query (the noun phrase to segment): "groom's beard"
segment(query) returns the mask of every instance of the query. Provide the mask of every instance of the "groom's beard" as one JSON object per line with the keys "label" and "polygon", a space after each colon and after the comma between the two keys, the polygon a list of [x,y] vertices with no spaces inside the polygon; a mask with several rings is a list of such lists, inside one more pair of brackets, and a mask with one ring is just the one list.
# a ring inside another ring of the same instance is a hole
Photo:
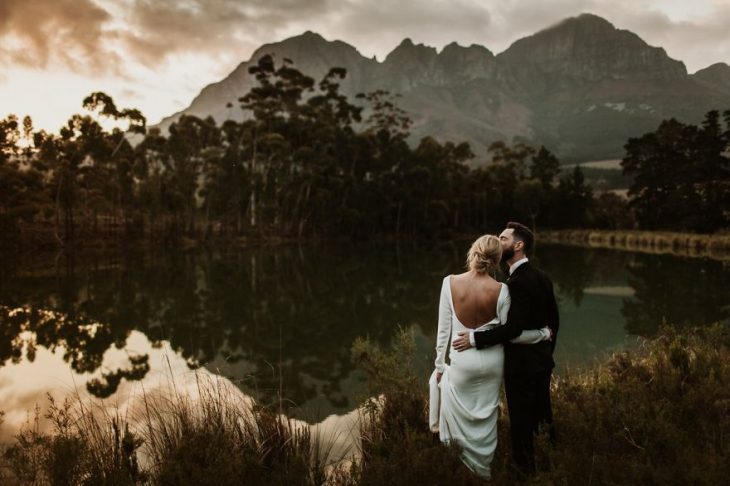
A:
{"label": "groom's beard", "polygon": [[510,248],[503,249],[501,260],[501,262],[506,262],[510,260],[514,255],[515,253],[514,247],[510,247]]}

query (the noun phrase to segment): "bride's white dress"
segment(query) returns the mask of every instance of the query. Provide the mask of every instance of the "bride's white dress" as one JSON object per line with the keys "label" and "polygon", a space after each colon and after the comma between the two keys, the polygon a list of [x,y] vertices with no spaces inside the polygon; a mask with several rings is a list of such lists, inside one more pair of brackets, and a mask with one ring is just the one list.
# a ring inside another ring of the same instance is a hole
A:
{"label": "bride's white dress", "polygon": [[[435,367],[435,372],[443,372],[440,384],[440,409],[438,413],[438,429],[441,442],[456,441],[463,450],[463,459],[467,466],[480,476],[488,478],[490,474],[490,466],[497,444],[497,425],[500,390],[503,378],[504,352],[501,344],[479,350],[472,348],[461,352],[451,351],[449,364],[445,363],[449,342],[458,336],[459,332],[473,330],[464,326],[455,315],[449,275],[443,281],[440,298]],[[507,285],[501,284],[495,318],[477,329],[488,329],[505,323],[511,302]],[[511,342],[526,344],[536,343],[549,337],[548,330],[526,330]],[[432,418],[434,404],[432,395]]]}

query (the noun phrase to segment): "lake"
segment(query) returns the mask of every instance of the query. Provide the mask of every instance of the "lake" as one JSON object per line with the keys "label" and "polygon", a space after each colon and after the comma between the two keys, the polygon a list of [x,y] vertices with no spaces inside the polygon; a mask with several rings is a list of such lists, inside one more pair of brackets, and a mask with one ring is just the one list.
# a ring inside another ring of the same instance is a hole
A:
{"label": "lake", "polygon": [[[3,256],[0,260],[0,410],[6,411],[6,422],[18,421],[52,390],[75,391],[119,403],[135,384],[155,374],[174,376],[180,370],[202,369],[229,378],[242,392],[267,404],[280,404],[291,415],[313,423],[331,414],[352,411],[365,396],[363,377],[351,363],[350,348],[357,336],[366,336],[386,346],[398,325],[411,328],[416,340],[418,371],[427,374],[432,367],[440,286],[444,275],[461,272],[469,241],[437,244],[337,244],[269,246],[181,251],[91,253],[72,256],[60,255]],[[552,277],[557,290],[562,324],[556,351],[557,374],[587,366],[610,352],[637,345],[637,336],[650,336],[662,325],[687,326],[727,319],[730,314],[730,290],[727,261],[545,245],[538,246],[534,261]]]}

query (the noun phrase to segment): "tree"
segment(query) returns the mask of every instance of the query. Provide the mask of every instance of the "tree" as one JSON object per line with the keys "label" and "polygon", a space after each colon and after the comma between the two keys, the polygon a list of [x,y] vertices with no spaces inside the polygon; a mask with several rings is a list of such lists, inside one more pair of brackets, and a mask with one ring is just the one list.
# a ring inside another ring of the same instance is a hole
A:
{"label": "tree", "polygon": [[692,166],[693,174],[687,174],[690,180],[694,182],[694,190],[698,192],[702,202],[702,207],[694,209],[699,220],[692,225],[697,231],[712,232],[720,228],[727,227],[730,222],[730,215],[727,210],[730,206],[730,136],[730,111],[725,113],[726,121],[726,128],[724,132],[718,111],[714,110],[707,113],[698,132],[693,152],[694,162]]}
{"label": "tree", "polygon": [[540,213],[541,209],[545,202],[546,190],[540,180],[534,178],[532,179],[522,179],[517,185],[514,197],[516,208],[523,214],[529,218],[533,232],[536,232],[536,218]]}
{"label": "tree", "polygon": [[727,131],[722,130],[718,111],[709,111],[700,127],[681,123],[674,119],[663,121],[655,131],[629,140],[625,147],[626,154],[622,162],[624,174],[632,176],[634,181],[629,191],[630,203],[636,214],[640,226],[647,229],[669,229],[710,232],[727,226],[730,221],[726,209],[730,203],[730,161],[728,151]]}
{"label": "tree", "polygon": [[588,222],[588,217],[593,199],[592,189],[585,182],[585,178],[579,165],[576,165],[572,171],[561,178],[558,187],[556,197],[556,208],[554,209],[553,216],[554,225],[560,227],[584,227]]}
{"label": "tree", "polygon": [[489,145],[488,151],[492,156],[492,163],[486,167],[489,180],[488,192],[490,213],[489,219],[493,221],[505,221],[514,218],[515,202],[514,198],[518,183],[525,177],[527,159],[535,153],[533,148],[521,142],[516,143],[512,148],[500,140]]}
{"label": "tree", "polygon": [[[259,141],[266,136],[268,141],[273,141],[280,125],[288,119],[297,120],[301,117],[300,104],[303,93],[313,91],[314,80],[291,67],[292,61],[284,58],[281,66],[277,68],[271,55],[263,55],[256,65],[249,68],[249,72],[255,76],[258,85],[253,87],[249,93],[239,99],[241,108],[253,114],[254,122],[250,124],[252,143],[249,165],[252,183],[249,206],[251,227],[256,227],[258,211],[257,196],[261,189],[272,163],[282,163],[275,153],[260,153],[260,150],[272,149],[279,150],[277,144],[261,147]],[[259,164],[259,159],[270,163],[263,167]]]}
{"label": "tree", "polygon": [[550,151],[543,146],[541,146],[536,155],[532,156],[532,162],[530,166],[530,176],[540,181],[544,189],[547,190],[551,189],[554,181],[560,173],[560,162]]}
{"label": "tree", "polygon": [[43,174],[31,162],[33,146],[33,137],[32,122],[29,117],[25,117],[22,124],[22,131],[15,116],[11,115],[0,121],[0,231],[3,235],[0,245],[6,244],[16,240],[19,232],[18,222],[22,220],[30,221],[40,211],[46,206],[43,188]]}

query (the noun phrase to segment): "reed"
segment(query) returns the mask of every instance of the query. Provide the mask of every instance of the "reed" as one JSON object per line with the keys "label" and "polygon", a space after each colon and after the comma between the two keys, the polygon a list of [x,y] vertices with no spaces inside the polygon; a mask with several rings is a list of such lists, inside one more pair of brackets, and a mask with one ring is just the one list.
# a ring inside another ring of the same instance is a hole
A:
{"label": "reed", "polygon": [[730,233],[704,234],[618,230],[564,230],[560,231],[540,231],[540,241],[544,242],[565,244],[593,248],[604,248],[658,254],[670,254],[695,257],[708,257],[721,260],[730,259]]}
{"label": "reed", "polygon": [[[483,484],[461,463],[459,447],[443,445],[427,426],[427,392],[425,378],[414,371],[415,344],[411,333],[399,329],[390,348],[384,349],[367,340],[358,340],[353,347],[353,357],[367,376],[369,398],[361,409],[360,446],[355,460],[342,467],[330,462],[310,429],[245,399],[218,381],[199,380],[197,396],[175,393],[142,397],[140,411],[123,415],[78,402],[57,403],[51,397],[48,415],[54,428],[49,433],[38,431],[39,410],[2,455],[1,484],[97,484],[120,485],[212,484],[371,485],[394,484]],[[566,374],[554,380],[552,393],[557,439],[553,445],[543,433],[537,439],[538,475],[526,481],[533,484],[723,484],[730,475],[730,333],[727,323],[702,328],[664,328],[656,338],[642,341],[635,351],[616,353],[598,365],[578,374]],[[509,424],[503,404],[499,425],[499,443],[492,467],[492,484],[512,484],[525,481],[514,468],[509,454]]]}
{"label": "reed", "polygon": [[[730,331],[725,323],[709,327],[686,329],[664,328],[660,336],[643,342],[637,351],[614,354],[601,364],[580,374],[562,376],[554,381],[552,393],[557,439],[554,447],[545,432],[538,436],[536,454],[539,470],[538,475],[527,482],[537,484],[722,484],[730,474]],[[393,374],[384,364],[395,362],[393,355],[409,350],[400,337],[392,349],[383,351],[367,342],[359,343],[355,349],[356,359],[365,356],[369,378],[384,389],[381,407],[363,431],[363,455],[353,474],[354,484],[468,484],[476,480],[459,465],[458,450],[427,439],[426,418],[427,395],[423,385],[416,391],[410,378],[400,388],[394,385]],[[509,423],[503,398],[499,429],[499,443],[492,467],[492,484],[513,484],[524,480],[513,466],[509,453]],[[373,361],[383,363],[381,367],[372,367]]]}
{"label": "reed", "polygon": [[15,441],[3,454],[6,484],[83,484],[136,485],[140,484],[171,485],[286,484],[297,485],[322,485],[327,481],[327,447],[320,444],[307,427],[243,398],[220,384],[222,380],[199,378],[197,396],[173,393],[162,395],[143,395],[137,411],[125,416],[109,413],[101,406],[86,403],[79,399],[58,404],[49,396],[50,406],[47,415],[54,428],[48,434],[39,430],[40,411],[36,410],[35,416],[17,436]]}

